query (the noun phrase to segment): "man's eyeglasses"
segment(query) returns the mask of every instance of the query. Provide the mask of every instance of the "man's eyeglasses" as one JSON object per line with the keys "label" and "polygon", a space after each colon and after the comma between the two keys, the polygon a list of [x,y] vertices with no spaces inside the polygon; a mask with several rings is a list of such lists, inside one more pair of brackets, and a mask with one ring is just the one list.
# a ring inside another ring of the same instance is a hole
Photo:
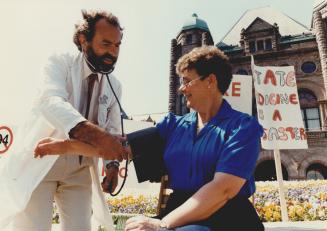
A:
{"label": "man's eyeglasses", "polygon": [[197,78],[192,80],[188,80],[183,77],[180,77],[179,79],[180,83],[180,87],[184,86],[187,87],[191,86],[194,81],[201,79],[201,80],[205,78],[206,77],[201,76]]}

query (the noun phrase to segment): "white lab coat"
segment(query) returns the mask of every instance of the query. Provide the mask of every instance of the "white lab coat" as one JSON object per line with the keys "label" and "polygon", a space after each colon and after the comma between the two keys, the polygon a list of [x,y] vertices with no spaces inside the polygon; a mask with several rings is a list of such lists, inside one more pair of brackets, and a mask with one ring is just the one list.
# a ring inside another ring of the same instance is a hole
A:
{"label": "white lab coat", "polygon": [[[68,138],[68,132],[78,123],[86,119],[77,111],[81,108],[80,101],[83,71],[83,57],[80,52],[78,55],[55,55],[50,57],[48,65],[45,68],[45,80],[40,94],[25,124],[19,128],[19,132],[15,135],[12,147],[3,156],[0,161],[0,230],[10,227],[10,223],[16,214],[24,210],[30,198],[32,193],[48,172],[59,156],[47,156],[41,159],[37,159],[33,158],[35,145],[39,139],[49,136],[59,138]],[[120,111],[106,78],[102,78],[100,89],[100,96],[101,98],[98,111],[98,124],[109,132],[115,134],[120,134]],[[90,171],[92,179],[92,198],[93,218],[99,223],[105,226],[106,230],[113,230],[113,226],[112,219],[99,182],[98,165],[98,159],[94,157],[94,164],[90,167]],[[110,75],[110,81],[119,99],[121,95],[121,84],[114,76]]]}

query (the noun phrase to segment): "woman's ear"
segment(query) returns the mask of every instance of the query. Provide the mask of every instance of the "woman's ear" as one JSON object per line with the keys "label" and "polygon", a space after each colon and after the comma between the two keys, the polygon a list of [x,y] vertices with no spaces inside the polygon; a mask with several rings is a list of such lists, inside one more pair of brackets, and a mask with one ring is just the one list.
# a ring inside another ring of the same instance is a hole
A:
{"label": "woman's ear", "polygon": [[213,74],[211,74],[208,76],[209,86],[213,86],[212,87],[217,85],[217,82],[216,75],[212,73]]}

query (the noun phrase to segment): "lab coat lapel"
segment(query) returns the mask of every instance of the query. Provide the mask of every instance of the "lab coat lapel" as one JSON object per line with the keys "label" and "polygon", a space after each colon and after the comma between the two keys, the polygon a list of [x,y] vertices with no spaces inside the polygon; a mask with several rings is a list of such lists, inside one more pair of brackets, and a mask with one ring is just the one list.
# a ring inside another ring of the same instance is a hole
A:
{"label": "lab coat lapel", "polygon": [[75,108],[80,108],[80,99],[82,91],[81,89],[82,87],[82,83],[84,71],[83,66],[83,58],[81,54],[79,54],[76,59],[72,67],[71,75],[73,92],[73,101],[71,102]]}

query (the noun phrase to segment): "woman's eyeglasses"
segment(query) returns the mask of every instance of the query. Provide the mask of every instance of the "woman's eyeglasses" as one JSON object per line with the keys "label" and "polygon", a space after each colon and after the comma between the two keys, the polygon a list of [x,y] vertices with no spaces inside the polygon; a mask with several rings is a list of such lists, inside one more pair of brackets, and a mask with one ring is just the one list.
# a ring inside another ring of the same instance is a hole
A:
{"label": "woman's eyeglasses", "polygon": [[188,87],[192,85],[192,82],[196,82],[195,81],[200,79],[204,79],[206,77],[201,76],[197,78],[192,80],[187,80],[186,78],[182,77],[179,78],[181,88],[183,86]]}

